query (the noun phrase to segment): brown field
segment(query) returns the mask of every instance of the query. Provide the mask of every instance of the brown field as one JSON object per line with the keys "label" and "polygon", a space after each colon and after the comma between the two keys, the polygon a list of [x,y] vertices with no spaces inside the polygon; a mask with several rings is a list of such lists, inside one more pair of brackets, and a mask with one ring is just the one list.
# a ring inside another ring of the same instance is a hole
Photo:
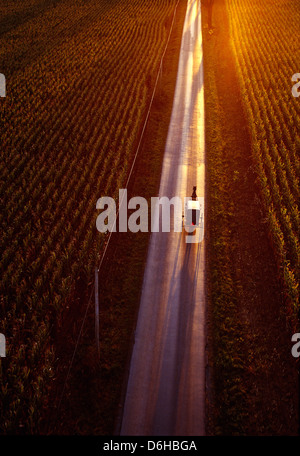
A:
{"label": "brown field", "polygon": [[[277,250],[277,232],[270,221],[285,208],[277,205],[270,168],[276,173],[277,189],[290,209],[300,189],[290,179],[288,188],[280,179],[283,174],[298,176],[297,165],[299,158],[295,151],[299,143],[299,104],[291,95],[293,67],[294,54],[287,52],[287,43],[294,43],[293,27],[297,25],[297,14],[291,15],[296,4],[282,1],[272,2],[219,0],[213,3],[213,33],[209,33],[207,25],[207,8],[203,8],[204,55],[208,199],[208,274],[210,351],[208,401],[210,433],[225,435],[296,435],[299,431],[299,414],[298,360],[291,356],[291,335],[299,328],[297,290],[299,257],[294,256],[294,263],[288,260],[292,255],[288,238],[279,236],[284,250]],[[265,58],[289,63],[284,76],[276,73],[276,98],[272,92],[268,98],[272,76],[265,73]],[[286,40],[285,51],[277,54],[277,41],[268,35],[264,26],[270,19],[279,40]],[[277,114],[295,110],[294,117],[280,120],[281,130],[277,129],[276,134],[281,136],[277,143],[272,133],[278,120],[272,108],[272,103]],[[294,237],[290,244],[298,245],[296,223],[290,232],[284,222],[281,218],[283,231]],[[252,102],[264,118],[259,123],[248,98],[253,93]],[[283,167],[283,158],[273,155],[272,162],[267,151],[282,151],[287,160]],[[284,17],[288,14],[296,20],[291,22],[291,29],[283,29]],[[252,54],[259,54],[252,67],[248,60]],[[288,129],[291,144],[284,144],[286,137],[283,131]],[[258,144],[264,144],[266,155],[258,152]],[[267,194],[274,199],[272,205],[266,198]],[[248,41],[252,43],[246,48],[242,47]],[[260,86],[266,84],[264,93]],[[266,113],[265,103],[270,103]],[[295,205],[295,215],[300,207]],[[268,178],[261,173],[266,170]],[[255,22],[255,34],[252,27]]]}

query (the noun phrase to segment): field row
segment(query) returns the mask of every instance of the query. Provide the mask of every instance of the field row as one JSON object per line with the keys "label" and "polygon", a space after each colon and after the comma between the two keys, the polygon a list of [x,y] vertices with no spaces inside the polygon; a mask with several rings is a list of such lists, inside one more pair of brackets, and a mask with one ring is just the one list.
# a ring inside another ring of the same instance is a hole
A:
{"label": "field row", "polygon": [[300,13],[295,2],[285,0],[267,1],[269,8],[257,1],[243,0],[235,0],[227,3],[230,19],[233,47],[236,59],[244,107],[249,122],[252,139],[252,150],[261,186],[262,196],[269,225],[271,238],[276,254],[281,277],[285,287],[292,314],[298,311],[299,258],[300,253],[299,242],[300,211],[299,202],[300,160],[300,106],[298,100],[293,97],[291,91],[292,86],[291,77],[298,70],[299,54],[295,39],[299,29]]}
{"label": "field row", "polygon": [[142,4],[137,0],[130,2],[124,0],[76,2],[70,1],[54,2],[51,8],[45,2],[28,0],[29,13],[24,21],[21,14],[15,14],[15,25],[2,36],[3,43],[2,54],[7,82],[7,97],[0,107],[2,160],[0,168],[1,224],[3,235],[0,242],[1,254],[1,332],[6,334],[9,352],[5,366],[1,364],[0,400],[2,413],[0,428],[6,432],[37,432],[43,399],[55,373],[55,351],[51,343],[52,329],[60,326],[62,311],[72,304],[76,281],[80,277],[87,286],[97,263],[105,237],[96,231],[96,200],[105,194],[117,198],[119,188],[124,187],[148,104],[161,57],[167,39],[168,29],[176,1],[152,1]]}

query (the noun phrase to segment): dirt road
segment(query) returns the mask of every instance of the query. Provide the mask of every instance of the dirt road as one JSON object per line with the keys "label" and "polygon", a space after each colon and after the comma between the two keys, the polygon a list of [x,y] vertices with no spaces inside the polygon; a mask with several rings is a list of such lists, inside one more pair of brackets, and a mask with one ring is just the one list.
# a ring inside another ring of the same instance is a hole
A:
{"label": "dirt road", "polygon": [[[198,229],[193,236],[194,243],[187,242],[189,234],[175,232],[171,229],[170,233],[159,232],[152,233],[150,243],[143,285],[142,294],[122,420],[121,435],[205,435],[204,413],[205,409],[205,293],[204,286],[205,264],[205,238],[203,231]],[[186,15],[181,47],[175,96],[164,157],[159,196],[173,197],[178,196],[182,199],[192,194],[193,186],[197,186],[197,196],[204,202],[205,191],[204,100],[201,19],[201,6],[199,0],[188,0]]]}

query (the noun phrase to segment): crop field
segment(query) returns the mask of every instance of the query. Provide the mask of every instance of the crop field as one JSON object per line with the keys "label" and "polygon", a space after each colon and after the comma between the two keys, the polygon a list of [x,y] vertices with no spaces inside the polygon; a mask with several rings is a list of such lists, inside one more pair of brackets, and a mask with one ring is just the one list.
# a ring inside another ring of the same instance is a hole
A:
{"label": "crop field", "polygon": [[292,95],[292,76],[299,71],[300,53],[298,39],[300,31],[300,19],[299,2],[283,0],[250,1],[244,0],[234,0],[227,3],[230,21],[232,40],[241,88],[242,97],[251,133],[253,155],[262,191],[264,205],[271,237],[278,260],[278,266],[285,290],[291,316],[295,317],[299,310],[300,248],[299,242],[300,212],[299,200],[300,184],[300,100]]}
{"label": "crop field", "polygon": [[296,435],[299,431],[299,413],[298,360],[291,356],[291,335],[299,330],[299,133],[300,109],[299,98],[294,97],[292,76],[299,71],[299,49],[296,38],[299,34],[299,2],[277,1],[219,0],[213,2],[212,27],[208,26],[208,1],[203,2],[202,28],[203,32],[208,200],[207,237],[209,365],[211,386],[208,390],[208,426],[212,434],[233,435]]}
{"label": "crop field", "polygon": [[61,328],[63,312],[78,299],[77,290],[79,282],[82,296],[91,280],[103,246],[104,236],[96,231],[96,201],[102,195],[117,197],[119,188],[123,188],[139,137],[169,31],[175,5],[174,1],[139,1],[115,0],[61,1],[28,0],[20,2],[2,1],[0,7],[0,33],[1,37],[0,70],[6,77],[7,87],[6,98],[0,99],[1,158],[0,179],[1,233],[1,259],[0,268],[1,286],[1,333],[7,335],[7,355],[0,365],[0,430],[6,433],[38,433],[41,411],[46,404],[49,383],[54,376],[55,351],[51,343],[51,336]]}

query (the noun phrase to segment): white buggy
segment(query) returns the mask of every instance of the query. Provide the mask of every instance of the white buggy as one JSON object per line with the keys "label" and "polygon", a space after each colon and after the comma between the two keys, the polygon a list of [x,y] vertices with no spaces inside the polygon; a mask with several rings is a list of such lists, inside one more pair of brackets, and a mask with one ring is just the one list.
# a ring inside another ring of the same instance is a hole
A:
{"label": "white buggy", "polygon": [[204,213],[203,202],[203,198],[198,198],[196,192],[196,186],[193,187],[193,192],[191,197],[192,199],[186,201],[183,215],[182,216],[182,225],[186,231],[191,233],[195,233],[196,228],[203,228]]}

